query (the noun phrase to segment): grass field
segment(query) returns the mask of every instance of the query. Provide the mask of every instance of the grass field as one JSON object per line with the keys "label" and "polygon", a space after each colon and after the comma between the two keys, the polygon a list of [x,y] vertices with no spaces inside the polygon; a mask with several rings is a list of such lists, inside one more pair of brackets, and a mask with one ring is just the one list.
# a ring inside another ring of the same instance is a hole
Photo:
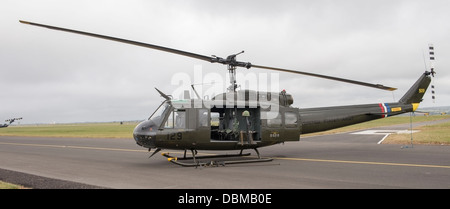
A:
{"label": "grass field", "polygon": [[[31,125],[13,126],[0,129],[0,135],[7,136],[22,136],[45,137],[71,137],[94,138],[132,138],[133,129],[138,123],[125,123],[122,125],[118,123],[82,123],[78,124],[67,124],[45,125]],[[414,134],[415,143],[438,144],[450,144],[450,123],[444,123],[432,126],[425,126],[417,128],[420,132]],[[370,128],[384,126],[399,124],[410,123],[410,117],[388,117],[390,118],[376,120],[332,130],[316,133],[304,135],[305,136],[330,134],[353,131]],[[404,143],[405,139],[410,141],[410,135],[406,134],[392,134],[384,143]],[[448,118],[450,118],[450,116],[416,116],[412,118],[412,122],[420,122],[438,120]]]}
{"label": "grass field", "polygon": [[132,138],[133,131],[137,123],[125,123],[122,125],[118,123],[82,123],[78,124],[67,124],[45,125],[32,125],[16,126],[12,126],[5,128],[0,129],[0,135],[7,136],[22,136],[45,137],[71,137],[94,138]]}
{"label": "grass field", "polygon": [[0,181],[0,189],[26,189],[25,187],[18,185],[8,183]]}
{"label": "grass field", "polygon": [[[438,124],[432,125],[419,127],[413,130],[419,130],[419,132],[413,133],[413,141],[412,139],[413,144],[422,144],[445,145],[450,145],[450,121],[445,123]],[[391,134],[385,139],[384,144],[407,144],[411,143],[411,134]]]}

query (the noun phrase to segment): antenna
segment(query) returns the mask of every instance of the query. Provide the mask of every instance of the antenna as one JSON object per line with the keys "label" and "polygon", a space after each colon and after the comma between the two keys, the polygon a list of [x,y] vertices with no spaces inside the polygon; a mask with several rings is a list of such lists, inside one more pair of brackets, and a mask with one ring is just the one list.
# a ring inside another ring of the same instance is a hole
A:
{"label": "antenna", "polygon": [[410,122],[410,145],[411,145],[410,147],[407,145],[401,146],[401,149],[407,148],[414,148],[413,141],[413,131],[414,133],[413,128],[412,120],[413,114],[415,117],[415,113],[413,112],[409,112]]}
{"label": "antenna", "polygon": [[212,82],[206,83],[195,83],[191,84],[191,87],[196,95],[198,99],[202,99],[196,90],[194,86],[197,85],[214,85],[216,82],[213,80]]}

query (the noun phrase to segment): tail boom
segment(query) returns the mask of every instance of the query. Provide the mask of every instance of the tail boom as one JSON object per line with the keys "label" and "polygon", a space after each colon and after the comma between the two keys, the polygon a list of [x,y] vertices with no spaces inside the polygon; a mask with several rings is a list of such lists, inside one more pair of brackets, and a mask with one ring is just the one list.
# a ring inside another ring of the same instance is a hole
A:
{"label": "tail boom", "polygon": [[317,132],[323,131],[346,126],[373,120],[415,111],[418,107],[431,81],[430,72],[426,71],[413,85],[398,102],[390,103],[383,103],[359,105],[314,108],[300,109],[299,111],[302,123],[302,134]]}

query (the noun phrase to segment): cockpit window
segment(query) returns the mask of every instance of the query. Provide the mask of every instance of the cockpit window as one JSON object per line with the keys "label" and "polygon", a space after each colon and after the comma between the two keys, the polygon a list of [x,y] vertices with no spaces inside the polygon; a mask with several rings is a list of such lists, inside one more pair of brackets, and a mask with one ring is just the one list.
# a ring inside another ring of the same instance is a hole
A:
{"label": "cockpit window", "polygon": [[164,128],[173,128],[182,129],[186,128],[186,113],[184,109],[174,109],[170,114],[164,124]]}
{"label": "cockpit window", "polygon": [[155,111],[149,118],[149,120],[151,120],[155,123],[157,127],[159,127],[164,119],[165,116],[171,108],[171,104],[168,102],[163,102]]}

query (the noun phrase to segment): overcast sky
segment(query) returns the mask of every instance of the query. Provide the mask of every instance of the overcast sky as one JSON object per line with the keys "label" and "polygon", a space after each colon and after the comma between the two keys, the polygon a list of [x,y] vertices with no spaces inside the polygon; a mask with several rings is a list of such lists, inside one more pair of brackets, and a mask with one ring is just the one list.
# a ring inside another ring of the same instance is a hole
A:
{"label": "overcast sky", "polygon": [[[23,117],[22,123],[81,122],[135,120],[145,120],[163,100],[154,87],[171,94],[179,90],[179,83],[171,84],[171,80],[186,76],[194,82],[195,69],[201,69],[200,79],[205,83],[207,77],[213,75],[227,76],[226,66],[145,48],[89,37],[20,24],[19,20],[34,22],[112,36],[179,49],[209,56],[214,55],[224,57],[245,50],[244,54],[238,55],[238,60],[256,64],[324,74],[373,83],[378,83],[399,88],[394,93],[355,85],[284,73],[274,75],[264,70],[238,68],[239,74],[254,73],[258,78],[262,75],[273,76],[279,79],[279,90],[285,89],[294,96],[294,107],[311,107],[390,102],[398,100],[425,70],[424,55],[430,42],[434,44],[436,56],[435,66],[437,73],[434,83],[436,87],[436,103],[432,103],[430,90],[426,94],[421,107],[445,106],[450,105],[450,41],[450,4],[446,1],[381,0],[327,1],[210,1],[166,1],[131,0],[118,1],[106,0],[102,1],[82,0],[65,1],[57,0],[38,1],[4,0],[0,9],[0,121],[13,117]],[[216,85],[226,88],[228,83],[216,81]]]}

